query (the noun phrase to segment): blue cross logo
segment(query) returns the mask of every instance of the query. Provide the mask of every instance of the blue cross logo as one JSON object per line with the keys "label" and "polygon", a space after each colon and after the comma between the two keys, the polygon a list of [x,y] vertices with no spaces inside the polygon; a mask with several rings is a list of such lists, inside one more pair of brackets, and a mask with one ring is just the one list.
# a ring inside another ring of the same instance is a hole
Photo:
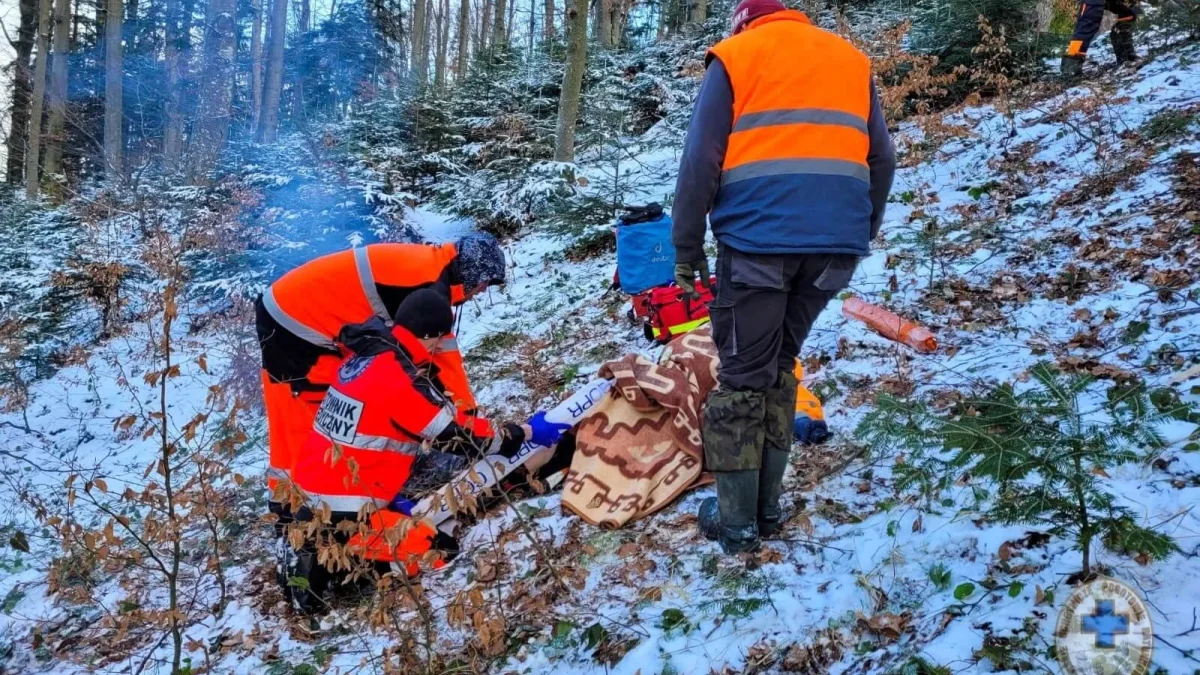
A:
{"label": "blue cross logo", "polygon": [[1099,648],[1115,648],[1115,635],[1129,633],[1129,620],[1127,615],[1122,613],[1114,613],[1114,603],[1110,600],[1102,600],[1096,602],[1096,608],[1094,614],[1081,617],[1081,632],[1095,634],[1095,646]]}

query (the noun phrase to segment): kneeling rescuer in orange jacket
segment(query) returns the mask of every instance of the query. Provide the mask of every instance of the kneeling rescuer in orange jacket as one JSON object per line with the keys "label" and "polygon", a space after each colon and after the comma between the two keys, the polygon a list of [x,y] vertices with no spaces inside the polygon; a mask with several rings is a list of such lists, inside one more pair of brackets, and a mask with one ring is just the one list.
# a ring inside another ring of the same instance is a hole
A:
{"label": "kneeling rescuer in orange jacket", "polygon": [[[338,338],[344,326],[362,323],[375,316],[388,323],[403,300],[416,289],[431,288],[440,291],[455,307],[488,287],[505,282],[505,261],[499,244],[491,235],[476,233],[444,245],[387,243],[369,245],[320,257],[284,274],[259,297],[256,306],[256,329],[262,352],[264,399],[268,424],[269,464],[267,476],[272,511],[281,511],[280,504],[288,501],[281,491],[294,466],[299,451],[313,427],[314,417],[345,355]],[[449,397],[460,411],[472,411],[476,406],[463,369],[462,356],[451,333],[431,353]]]}

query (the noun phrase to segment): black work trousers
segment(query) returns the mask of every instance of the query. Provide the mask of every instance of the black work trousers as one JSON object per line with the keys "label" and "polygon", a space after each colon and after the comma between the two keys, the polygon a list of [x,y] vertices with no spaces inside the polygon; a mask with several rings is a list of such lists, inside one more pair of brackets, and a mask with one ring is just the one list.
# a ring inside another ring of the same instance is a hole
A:
{"label": "black work trousers", "polygon": [[791,371],[795,360],[817,317],[831,299],[848,286],[858,261],[858,256],[846,254],[750,254],[721,245],[718,252],[716,297],[710,305],[712,333],[720,355],[718,378],[722,389],[734,391],[764,391],[775,385],[780,371]]}

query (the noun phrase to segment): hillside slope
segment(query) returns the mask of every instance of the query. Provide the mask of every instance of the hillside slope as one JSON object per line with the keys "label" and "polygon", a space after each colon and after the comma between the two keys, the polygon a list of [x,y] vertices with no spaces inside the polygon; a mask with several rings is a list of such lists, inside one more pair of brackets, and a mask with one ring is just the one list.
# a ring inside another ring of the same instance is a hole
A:
{"label": "hillside slope", "polygon": [[[185,640],[191,673],[413,672],[436,663],[441,672],[616,674],[818,672],[851,673],[930,672],[938,665],[957,673],[1060,669],[1049,655],[1055,619],[1080,560],[1070,540],[982,518],[970,479],[958,482],[933,503],[896,489],[894,452],[857,446],[852,432],[880,394],[935,400],[979,391],[997,382],[1023,382],[1039,360],[1102,378],[1087,396],[1102,398],[1104,381],[1135,376],[1152,385],[1172,385],[1192,401],[1200,343],[1200,46],[1191,45],[1063,92],[1022,93],[1009,117],[993,106],[967,108],[933,124],[903,127],[897,140],[904,157],[878,249],[861,264],[851,290],[933,327],[944,348],[921,357],[841,318],[836,300],[822,317],[804,350],[809,386],[822,395],[836,438],[830,448],[798,451],[786,498],[800,510],[785,534],[750,563],[726,558],[694,531],[694,508],[712,489],[697,490],[662,512],[621,531],[602,532],[561,513],[554,493],[500,509],[470,528],[457,562],[420,580],[424,601],[397,612],[389,626],[368,626],[354,606],[339,607],[316,626],[289,614],[271,581],[268,528],[250,524],[264,504],[252,485],[265,464],[261,418],[242,413],[249,435],[229,465],[249,480],[229,491],[228,603],[221,612],[190,614]],[[481,403],[501,419],[526,414],[585,381],[606,360],[630,351],[653,351],[624,316],[626,299],[610,290],[613,254],[573,248],[571,239],[534,231],[511,242],[512,283],[466,305],[460,337]],[[51,511],[88,508],[53,496],[72,473],[110,493],[146,489],[156,441],[132,438],[120,421],[131,407],[154,404],[158,389],[127,368],[154,337],[132,330],[32,386],[28,406],[0,423],[5,499],[15,503],[37,494]],[[84,596],[67,595],[61,572],[52,597],[45,572],[62,552],[57,534],[18,512],[9,526],[29,532],[30,553],[5,552],[0,624],[5,672],[153,672],[170,647],[160,630],[122,631],[120,617],[165,603],[146,561],[97,569]],[[1159,456],[1115,470],[1105,483],[1143,524],[1172,536],[1182,551],[1150,565],[1095,545],[1096,563],[1146,594],[1159,640],[1153,662],[1168,673],[1190,672],[1200,666],[1200,632],[1194,631],[1200,572],[1200,464],[1192,424],[1177,421],[1162,430],[1170,445]],[[248,392],[255,380],[242,334],[217,322],[188,327],[179,348],[183,374],[171,383],[172,414],[183,420],[211,406],[208,389],[239,369]],[[670,196],[676,155],[670,146],[643,154],[628,179],[647,201]],[[463,224],[421,209],[406,216],[426,239],[454,237]],[[189,593],[211,604],[219,593],[211,574],[199,573]],[[197,543],[193,563],[203,571],[206,552]]]}

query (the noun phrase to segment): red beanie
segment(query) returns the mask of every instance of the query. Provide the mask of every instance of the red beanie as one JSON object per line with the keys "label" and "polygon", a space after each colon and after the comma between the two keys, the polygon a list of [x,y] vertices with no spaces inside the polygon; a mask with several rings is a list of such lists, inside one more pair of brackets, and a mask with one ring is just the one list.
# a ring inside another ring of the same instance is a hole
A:
{"label": "red beanie", "polygon": [[733,14],[732,19],[733,34],[738,34],[752,21],[766,15],[787,9],[779,0],[740,0]]}

